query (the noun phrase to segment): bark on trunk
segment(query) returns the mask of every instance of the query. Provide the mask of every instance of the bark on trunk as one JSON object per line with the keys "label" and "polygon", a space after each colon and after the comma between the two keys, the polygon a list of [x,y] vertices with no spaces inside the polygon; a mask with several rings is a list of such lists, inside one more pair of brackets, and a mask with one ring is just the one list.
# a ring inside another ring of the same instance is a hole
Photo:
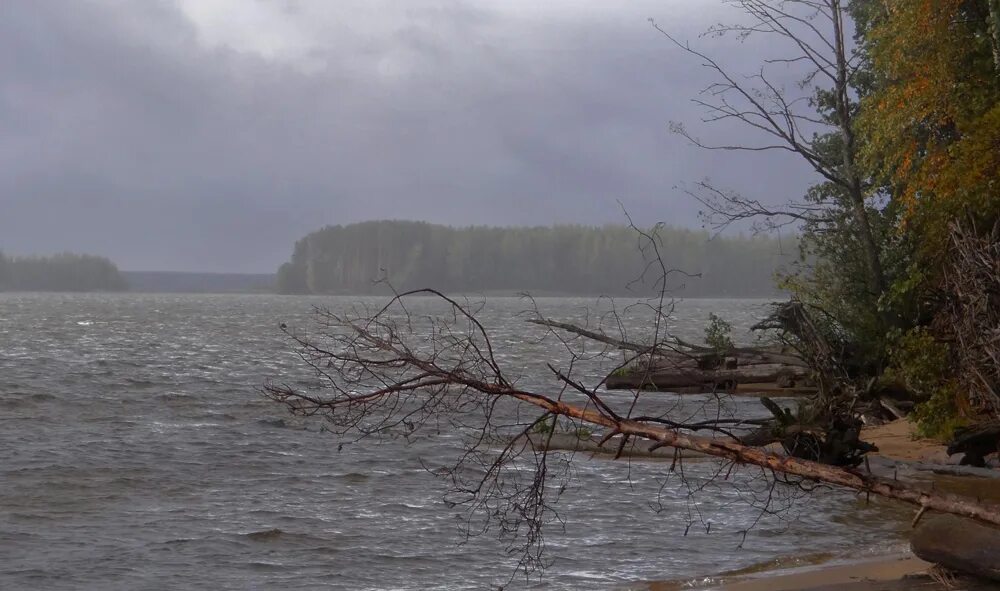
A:
{"label": "bark on trunk", "polygon": [[989,0],[989,20],[990,18],[989,28],[991,35],[991,41],[996,69],[1000,76],[1000,0]]}
{"label": "bark on trunk", "polygon": [[868,269],[868,284],[873,296],[881,295],[885,290],[886,284],[878,248],[865,204],[863,185],[856,166],[856,139],[854,135],[852,108],[849,93],[850,82],[848,74],[843,16],[840,1],[834,1],[831,6],[835,33],[837,68],[837,76],[835,92],[837,117],[842,139],[842,178],[851,203],[851,213],[857,227]]}
{"label": "bark on trunk", "polygon": [[931,490],[926,490],[897,481],[864,473],[859,469],[842,468],[767,452],[759,448],[749,447],[736,442],[691,435],[657,425],[624,419],[616,420],[591,409],[568,404],[526,392],[513,391],[481,384],[484,392],[492,391],[498,395],[509,395],[552,412],[609,428],[620,434],[648,439],[654,447],[673,447],[677,449],[693,451],[739,463],[758,466],[778,472],[902,501],[923,509],[967,517],[995,525],[1000,525],[1000,505]]}
{"label": "bark on trunk", "polygon": [[735,389],[739,384],[777,384],[785,380],[797,381],[805,379],[808,372],[801,368],[792,368],[778,364],[763,364],[733,369],[717,369],[705,370],[694,367],[659,367],[653,366],[646,370],[638,368],[630,372],[608,376],[605,384],[608,389],[633,389],[652,388],[658,390],[669,390],[673,388],[684,388],[699,387],[710,391]]}

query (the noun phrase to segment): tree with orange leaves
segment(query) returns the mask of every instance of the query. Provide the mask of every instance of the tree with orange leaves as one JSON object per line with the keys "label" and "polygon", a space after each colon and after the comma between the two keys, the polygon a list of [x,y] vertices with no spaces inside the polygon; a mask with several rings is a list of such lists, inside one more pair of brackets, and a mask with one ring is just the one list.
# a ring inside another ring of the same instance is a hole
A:
{"label": "tree with orange leaves", "polygon": [[994,335],[1000,334],[998,255],[997,241],[1000,224],[1000,2],[996,0],[868,0],[858,24],[871,78],[858,121],[858,135],[864,138],[862,163],[901,214],[895,232],[909,244],[909,273],[897,279],[884,304],[899,307],[903,301],[918,309],[909,325],[903,325],[892,347],[893,364],[888,375],[905,383],[921,382],[925,401],[917,413],[926,434],[950,435],[951,428],[977,413],[1000,414],[1000,373],[996,368],[1000,345]]}
{"label": "tree with orange leaves", "polygon": [[875,91],[864,100],[860,128],[867,140],[864,155],[871,171],[888,185],[904,208],[903,222],[920,234],[920,256],[934,258],[947,239],[949,222],[969,214],[978,219],[977,225],[991,226],[1000,211],[1000,64],[996,60],[997,45],[996,24],[1000,9],[996,0],[888,0],[881,2],[865,39],[875,81]]}

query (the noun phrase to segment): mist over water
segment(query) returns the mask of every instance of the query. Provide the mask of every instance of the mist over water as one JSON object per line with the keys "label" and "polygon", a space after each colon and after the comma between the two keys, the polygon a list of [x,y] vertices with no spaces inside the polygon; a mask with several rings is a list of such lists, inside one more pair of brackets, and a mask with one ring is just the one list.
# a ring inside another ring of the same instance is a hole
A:
{"label": "mist over water", "polygon": [[[278,329],[279,322],[308,328],[312,305],[343,309],[358,299],[272,296],[0,294],[0,552],[0,589],[481,589],[508,583],[514,563],[491,533],[466,541],[462,530],[468,515],[442,502],[447,483],[424,469],[452,465],[462,447],[461,435],[449,434],[414,441],[341,441],[323,430],[321,421],[299,421],[258,393],[267,377],[302,385],[313,382]],[[610,589],[652,580],[700,577],[794,554],[876,552],[900,538],[902,526],[889,506],[824,489],[803,498],[781,519],[765,516],[741,545],[743,531],[760,513],[727,486],[710,487],[689,501],[678,479],[664,480],[669,463],[574,458],[573,479],[558,507],[566,526],[550,528],[545,536],[552,565],[541,581],[515,578],[510,585],[546,589]],[[517,315],[530,305],[517,298],[489,298],[482,317],[500,350],[501,365],[522,376],[525,387],[553,386],[543,362],[567,361],[560,343],[535,340],[542,333]],[[710,311],[732,321],[737,338],[765,311],[761,300],[690,300],[679,303],[673,332],[696,340]],[[537,301],[544,315],[572,322],[582,319],[593,299],[552,298]],[[705,478],[717,470],[716,463],[691,461],[684,466],[690,479]],[[763,416],[754,399],[731,401],[743,416]],[[670,394],[647,394],[643,404],[678,403]],[[434,313],[436,304],[421,299],[410,306],[415,313]],[[705,398],[689,397],[682,402],[696,409]],[[642,332],[641,320],[631,319],[630,329]],[[596,367],[583,369],[583,376],[601,374]]]}

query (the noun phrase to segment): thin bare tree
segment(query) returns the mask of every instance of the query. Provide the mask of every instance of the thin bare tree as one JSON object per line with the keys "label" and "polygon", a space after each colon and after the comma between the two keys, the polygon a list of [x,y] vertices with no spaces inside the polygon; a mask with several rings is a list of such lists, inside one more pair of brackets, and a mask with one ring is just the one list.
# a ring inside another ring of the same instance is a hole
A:
{"label": "thin bare tree", "polygon": [[[849,13],[846,3],[839,0],[729,0],[744,16],[740,23],[711,27],[708,36],[761,37],[788,50],[786,55],[766,60],[757,71],[748,76],[731,71],[721,62],[653,22],[656,30],[714,74],[715,80],[692,100],[705,110],[704,123],[736,123],[760,133],[764,140],[757,144],[714,144],[702,141],[681,123],[671,123],[671,129],[702,149],[730,151],[782,151],[797,155],[836,190],[811,195],[809,200],[792,200],[780,206],[772,206],[701,180],[686,192],[707,207],[705,214],[718,229],[744,219],[759,222],[755,227],[768,229],[801,222],[825,222],[832,206],[844,207],[849,213],[866,262],[868,289],[877,296],[885,291],[886,283],[881,256],[866,203],[868,188],[857,164],[858,147],[853,124],[859,108],[854,87],[860,59],[850,48]],[[789,65],[805,70],[796,95],[774,81],[768,68]]]}

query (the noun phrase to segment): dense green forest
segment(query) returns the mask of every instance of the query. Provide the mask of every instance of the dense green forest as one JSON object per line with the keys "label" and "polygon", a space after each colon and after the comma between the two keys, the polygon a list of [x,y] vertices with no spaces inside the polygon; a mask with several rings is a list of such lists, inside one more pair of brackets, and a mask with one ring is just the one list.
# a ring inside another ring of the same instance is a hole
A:
{"label": "dense green forest", "polygon": [[[635,230],[625,226],[481,227],[458,228],[409,221],[377,221],[327,227],[297,241],[291,261],[279,268],[277,284],[281,293],[369,293],[377,290],[376,280],[385,276],[398,290],[428,287],[450,292],[527,291],[540,294],[646,294],[655,289],[654,281],[637,282],[653,254],[640,248],[643,242]],[[754,296],[775,294],[774,273],[796,250],[794,243],[767,238],[713,238],[706,232],[662,227],[658,232],[660,250],[668,266],[702,277],[673,276],[670,287],[683,296]]]}
{"label": "dense green forest", "polygon": [[0,251],[0,291],[118,291],[127,289],[127,285],[114,263],[103,257],[65,253],[52,256],[7,257]]}

